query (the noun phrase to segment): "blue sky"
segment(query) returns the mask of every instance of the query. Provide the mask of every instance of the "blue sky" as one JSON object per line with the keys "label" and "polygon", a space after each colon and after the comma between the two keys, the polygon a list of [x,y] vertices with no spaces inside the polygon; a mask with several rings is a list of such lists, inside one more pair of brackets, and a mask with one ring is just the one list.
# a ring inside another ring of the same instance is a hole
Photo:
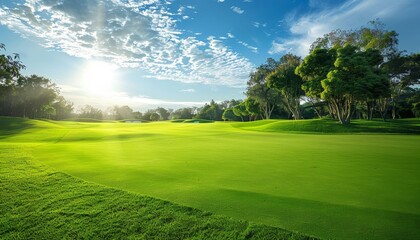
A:
{"label": "blue sky", "polygon": [[0,0],[0,42],[6,44],[7,53],[18,52],[27,68],[23,74],[38,74],[49,78],[60,86],[63,95],[77,106],[88,104],[104,109],[115,104],[128,105],[137,111],[160,106],[171,108],[202,105],[212,99],[218,101],[243,98],[249,73],[269,57],[277,59],[288,52],[304,57],[310,45],[316,38],[337,28],[355,29],[378,17],[388,28],[399,33],[400,48],[409,52],[420,52],[419,10],[420,1],[414,0],[262,0],[88,0]]}

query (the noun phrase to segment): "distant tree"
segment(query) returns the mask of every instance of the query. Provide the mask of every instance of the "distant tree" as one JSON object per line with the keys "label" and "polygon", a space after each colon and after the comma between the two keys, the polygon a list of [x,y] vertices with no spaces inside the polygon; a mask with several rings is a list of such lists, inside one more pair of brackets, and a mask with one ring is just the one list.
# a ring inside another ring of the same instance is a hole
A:
{"label": "distant tree", "polygon": [[121,107],[116,105],[111,110],[111,114],[113,119],[117,120],[128,119],[133,118],[133,111],[130,107],[126,105]]}
{"label": "distant tree", "polygon": [[171,110],[168,110],[164,108],[160,107],[159,106],[156,110],[156,111],[160,116],[160,120],[168,120],[171,112]]}
{"label": "distant tree", "polygon": [[60,96],[58,96],[56,100],[53,102],[52,106],[55,110],[56,111],[55,118],[56,120],[60,120],[68,118],[70,118],[74,108],[73,107],[73,103],[66,100],[65,99],[64,97]]}
{"label": "distant tree", "polygon": [[153,121],[159,121],[160,117],[160,115],[158,113],[154,112],[150,114],[150,120]]}
{"label": "distant tree", "polygon": [[181,108],[176,110],[171,113],[171,119],[192,119],[194,115],[195,109],[197,108]]}
{"label": "distant tree", "polygon": [[141,119],[146,121],[150,121],[151,115],[156,112],[155,111],[154,109],[149,109],[145,112],[144,112]]}
{"label": "distant tree", "polygon": [[103,112],[99,109],[92,107],[94,106],[88,105],[84,105],[80,110],[79,118],[86,118],[99,119],[99,120],[103,119]]}
{"label": "distant tree", "polygon": [[198,112],[194,118],[205,119],[218,121],[222,120],[222,118],[223,110],[219,104],[218,104],[213,100],[211,100],[210,104],[206,104],[201,108],[198,111]]}
{"label": "distant tree", "polygon": [[133,112],[133,117],[136,119],[142,119],[143,114],[139,111],[135,111],[137,112]]}
{"label": "distant tree", "polygon": [[300,119],[301,117],[300,101],[302,96],[304,96],[304,93],[302,89],[302,85],[303,81],[301,77],[295,73],[295,69],[300,65],[301,61],[300,57],[292,54],[286,54],[280,59],[280,63],[277,67],[274,72],[270,73],[266,78],[267,84],[270,88],[274,88],[280,91],[282,100],[287,108],[292,114],[295,119]]}

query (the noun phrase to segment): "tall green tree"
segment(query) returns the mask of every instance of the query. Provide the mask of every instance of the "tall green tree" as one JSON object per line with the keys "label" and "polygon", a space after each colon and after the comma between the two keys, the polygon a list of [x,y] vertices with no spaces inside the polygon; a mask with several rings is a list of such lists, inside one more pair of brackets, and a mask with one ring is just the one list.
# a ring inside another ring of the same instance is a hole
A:
{"label": "tall green tree", "polygon": [[[59,88],[53,83],[49,79],[36,75],[32,75],[28,77],[22,77],[18,79],[18,88],[17,92],[20,97],[20,103],[23,117],[28,117],[28,116],[32,118],[41,117],[45,115],[51,116],[52,110],[50,108],[59,95]],[[48,110],[48,114],[44,113]]]}
{"label": "tall green tree", "polygon": [[246,106],[244,102],[241,103],[233,107],[232,110],[234,114],[235,115],[241,118],[241,121],[244,121],[244,117],[246,117],[250,114],[249,113],[246,108]]}
{"label": "tall green tree", "polygon": [[55,113],[55,118],[56,120],[60,120],[68,118],[70,118],[74,108],[72,102],[68,101],[62,96],[58,96],[56,100],[53,102],[52,106],[55,110],[56,114]]}
{"label": "tall green tree", "polygon": [[369,96],[373,95],[374,86],[378,86],[382,81],[382,75],[376,70],[377,66],[376,62],[372,60],[372,56],[380,55],[377,50],[358,51],[357,47],[350,45],[346,45],[337,49],[337,57],[334,63],[334,69],[329,72],[326,79],[322,80],[321,82],[323,89],[321,96],[324,99],[329,99],[337,115],[339,121],[343,124],[349,124],[354,109],[353,105],[355,101],[363,97]]}
{"label": "tall green tree", "polygon": [[248,98],[251,98],[258,102],[261,110],[262,117],[265,119],[270,119],[273,112],[278,106],[280,102],[280,93],[277,89],[268,87],[266,80],[267,76],[276,69],[279,64],[280,63],[271,58],[268,58],[265,64],[258,67],[255,72],[251,73],[249,79],[247,83],[247,89],[246,94]]}
{"label": "tall green tree", "polygon": [[[0,115],[16,115],[13,112],[16,102],[20,98],[16,96],[16,87],[17,81],[21,75],[20,71],[25,68],[25,67],[20,60],[19,55],[15,54],[11,55],[1,54],[0,57]],[[6,51],[5,45],[0,42],[0,51]]]}
{"label": "tall green tree", "polygon": [[390,80],[391,102],[392,111],[391,112],[393,120],[397,117],[398,111],[398,106],[401,99],[401,95],[405,92],[410,91],[413,86],[420,83],[420,54],[416,53],[416,54],[405,55],[401,53],[394,54],[389,61],[385,63],[382,67],[387,74]]}
{"label": "tall green tree", "polygon": [[267,84],[270,88],[274,88],[280,91],[282,100],[287,109],[292,113],[294,119],[301,119],[301,115],[300,102],[301,98],[304,94],[304,91],[302,89],[302,85],[303,81],[301,77],[295,73],[295,69],[299,66],[301,62],[301,58],[295,55],[291,54],[286,54],[280,59],[280,63],[277,67],[274,72],[270,73],[266,78]]}
{"label": "tall green tree", "polygon": [[327,78],[327,74],[334,68],[334,63],[336,59],[337,55],[336,48],[327,49],[321,48],[315,48],[309,55],[305,57],[301,64],[294,70],[296,74],[302,77],[303,81],[302,86],[307,98],[312,105],[314,110],[320,118],[322,115],[322,109],[323,105],[319,103],[326,101],[329,107],[330,115],[334,118],[336,118],[336,115],[332,106],[328,99],[322,99],[321,94],[324,90],[322,86],[321,81]]}

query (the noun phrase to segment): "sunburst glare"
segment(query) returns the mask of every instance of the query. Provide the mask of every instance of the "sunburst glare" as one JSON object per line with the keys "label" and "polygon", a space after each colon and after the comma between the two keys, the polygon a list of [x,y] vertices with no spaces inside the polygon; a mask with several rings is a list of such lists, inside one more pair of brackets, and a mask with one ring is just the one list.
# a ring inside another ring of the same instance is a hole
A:
{"label": "sunburst glare", "polygon": [[100,61],[89,61],[85,65],[80,77],[81,83],[83,90],[92,95],[99,96],[107,96],[112,95],[112,93],[116,91],[116,86],[117,82],[116,81],[118,77],[117,71],[118,67],[112,64]]}

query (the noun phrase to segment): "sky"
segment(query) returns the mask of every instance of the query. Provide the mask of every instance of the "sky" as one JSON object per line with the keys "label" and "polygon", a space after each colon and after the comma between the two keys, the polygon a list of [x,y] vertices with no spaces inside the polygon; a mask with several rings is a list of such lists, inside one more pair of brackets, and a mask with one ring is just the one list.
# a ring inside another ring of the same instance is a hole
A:
{"label": "sky", "polygon": [[270,57],[276,59],[289,52],[304,57],[308,54],[308,49],[314,40],[335,29],[356,29],[366,25],[369,21],[378,19],[384,23],[387,29],[397,31],[399,35],[399,48],[409,53],[420,52],[420,13],[420,1],[414,0],[223,0],[0,0],[0,42],[6,45],[6,54],[19,53],[22,61],[26,66],[23,75],[35,74],[49,78],[60,87],[62,96],[74,103],[77,108],[87,104],[103,109],[115,105],[127,105],[136,110],[142,111],[160,106],[175,109],[183,107],[200,106],[211,100],[245,99],[246,84],[250,73]]}

